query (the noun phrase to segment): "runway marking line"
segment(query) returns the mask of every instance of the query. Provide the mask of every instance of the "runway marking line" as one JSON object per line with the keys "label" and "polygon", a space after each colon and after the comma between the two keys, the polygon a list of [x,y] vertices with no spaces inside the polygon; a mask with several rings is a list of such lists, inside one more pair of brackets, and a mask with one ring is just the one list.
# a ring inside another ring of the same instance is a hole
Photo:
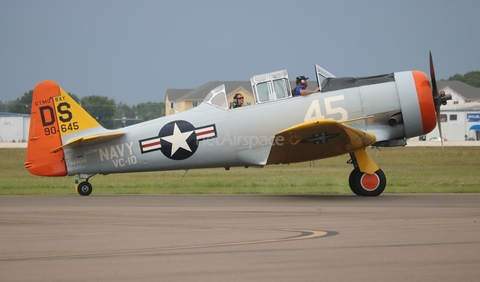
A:
{"label": "runway marking line", "polygon": [[26,260],[43,259],[69,258],[114,255],[120,255],[140,253],[155,252],[178,250],[197,249],[203,248],[220,247],[245,245],[271,243],[299,240],[313,239],[317,238],[337,235],[339,232],[331,231],[296,230],[284,229],[254,229],[257,230],[284,231],[291,232],[299,232],[300,234],[295,236],[283,238],[248,241],[232,242],[212,244],[207,244],[187,246],[163,247],[156,248],[136,249],[112,251],[97,252],[83,253],[61,254],[30,256],[8,257],[0,257],[0,261]]}

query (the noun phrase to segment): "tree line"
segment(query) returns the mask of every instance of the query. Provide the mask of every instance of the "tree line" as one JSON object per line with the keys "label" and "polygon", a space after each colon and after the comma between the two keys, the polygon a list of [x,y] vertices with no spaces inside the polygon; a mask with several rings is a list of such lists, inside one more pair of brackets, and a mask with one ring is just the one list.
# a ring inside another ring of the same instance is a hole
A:
{"label": "tree line", "polygon": [[[127,105],[121,102],[116,104],[114,99],[110,99],[105,96],[92,95],[81,98],[72,93],[67,93],[104,127],[108,129],[112,129],[165,116],[165,104],[162,102],[152,102],[142,103],[132,106]],[[24,95],[12,101],[4,102],[0,101],[0,112],[16,113],[23,114],[30,114],[33,95],[33,89],[28,92],[25,92]]]}
{"label": "tree line", "polygon": [[472,72],[468,72],[464,75],[458,74],[456,74],[448,79],[450,81],[461,81],[465,83],[478,88],[479,86],[480,88],[480,71],[470,71]]}

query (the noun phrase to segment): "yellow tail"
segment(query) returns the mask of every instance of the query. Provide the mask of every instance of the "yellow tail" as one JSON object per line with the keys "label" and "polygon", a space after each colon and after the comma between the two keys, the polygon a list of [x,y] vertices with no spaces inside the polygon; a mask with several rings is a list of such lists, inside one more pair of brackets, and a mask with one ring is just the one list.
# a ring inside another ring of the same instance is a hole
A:
{"label": "yellow tail", "polygon": [[98,122],[92,117],[79,105],[62,89],[54,81],[43,81],[34,88],[32,103],[29,135],[26,159],[25,165],[29,172],[36,175],[49,176],[61,176],[68,175],[64,152],[61,148],[64,143],[71,139],[76,137],[80,131],[97,127],[102,128]]}

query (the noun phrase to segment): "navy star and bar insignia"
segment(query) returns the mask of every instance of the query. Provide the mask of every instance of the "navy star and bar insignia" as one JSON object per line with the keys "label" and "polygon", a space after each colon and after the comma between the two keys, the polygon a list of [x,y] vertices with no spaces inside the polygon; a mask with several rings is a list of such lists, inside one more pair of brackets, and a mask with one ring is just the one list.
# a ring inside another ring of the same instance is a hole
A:
{"label": "navy star and bar insignia", "polygon": [[160,150],[166,157],[175,160],[182,160],[191,157],[196,151],[198,147],[199,141],[212,138],[216,138],[217,134],[215,124],[205,126],[196,128],[188,122],[183,120],[177,120],[169,123],[162,127],[162,128],[157,136],[145,139],[139,141],[141,152],[142,154]]}

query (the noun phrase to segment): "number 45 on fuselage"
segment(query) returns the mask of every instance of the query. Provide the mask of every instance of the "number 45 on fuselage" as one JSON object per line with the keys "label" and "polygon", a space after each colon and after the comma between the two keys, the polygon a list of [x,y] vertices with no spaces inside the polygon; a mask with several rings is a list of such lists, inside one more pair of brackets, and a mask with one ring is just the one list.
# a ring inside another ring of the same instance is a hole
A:
{"label": "number 45 on fuselage", "polygon": [[349,77],[337,78],[315,64],[315,71],[320,91],[306,96],[292,97],[287,70],[254,76],[251,81],[256,104],[229,110],[224,85],[213,89],[199,106],[190,110],[123,128],[112,130],[105,129],[53,81],[43,81],[36,86],[33,93],[31,121],[25,167],[33,174],[43,176],[78,175],[83,181],[77,185],[77,191],[82,195],[89,195],[92,191],[92,186],[88,181],[93,175],[131,172],[241,166],[246,167],[261,167],[271,164],[285,164],[315,160],[348,154],[353,168],[349,178],[349,186],[355,194],[365,196],[379,196],[386,188],[386,177],[364,150],[369,146],[405,146],[407,138],[426,134],[434,129],[439,120],[440,105],[451,97],[437,91],[432,59],[430,54],[431,86],[426,74],[419,71],[407,71],[369,77]]}

